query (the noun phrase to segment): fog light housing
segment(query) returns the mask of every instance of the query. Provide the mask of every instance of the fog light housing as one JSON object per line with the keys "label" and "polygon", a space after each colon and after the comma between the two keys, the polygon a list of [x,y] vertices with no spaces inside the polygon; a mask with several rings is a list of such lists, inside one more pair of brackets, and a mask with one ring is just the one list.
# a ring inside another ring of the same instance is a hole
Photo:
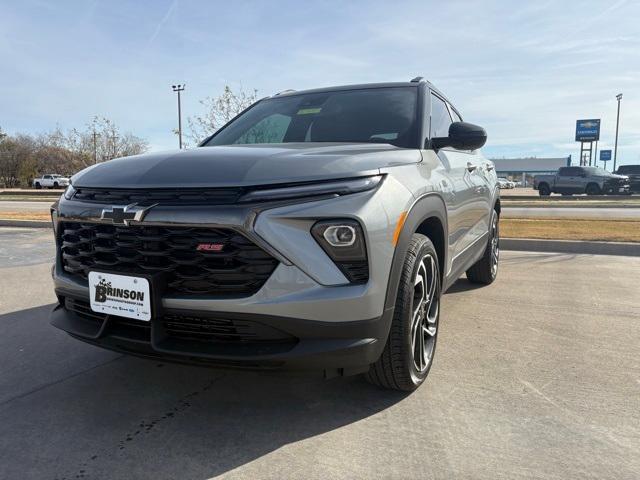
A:
{"label": "fog light housing", "polygon": [[320,221],[313,225],[311,232],[317,242],[351,283],[367,283],[369,275],[367,252],[363,229],[357,221],[348,219],[338,219],[334,220]]}
{"label": "fog light housing", "polygon": [[324,231],[323,236],[326,241],[333,247],[346,247],[351,246],[355,243],[357,235],[354,227],[350,225],[331,225]]}

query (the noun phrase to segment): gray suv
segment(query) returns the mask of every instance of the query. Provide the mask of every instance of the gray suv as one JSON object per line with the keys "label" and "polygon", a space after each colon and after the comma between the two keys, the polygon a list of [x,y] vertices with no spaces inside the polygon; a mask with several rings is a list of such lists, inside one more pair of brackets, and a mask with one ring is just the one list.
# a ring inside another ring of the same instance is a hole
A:
{"label": "gray suv", "polygon": [[121,352],[171,361],[250,369],[302,369],[322,371],[326,377],[364,373],[371,382],[387,388],[413,390],[423,382],[432,364],[439,326],[441,296],[464,272],[473,283],[490,284],[497,277],[500,202],[494,165],[478,152],[487,139],[484,129],[462,121],[460,113],[431,84],[419,78],[409,82],[347,86],[283,93],[258,101],[194,149],[133,156],[95,165],[73,176],[72,184],[51,210],[58,247],[53,276],[58,303],[51,315],[51,323],[80,340]]}

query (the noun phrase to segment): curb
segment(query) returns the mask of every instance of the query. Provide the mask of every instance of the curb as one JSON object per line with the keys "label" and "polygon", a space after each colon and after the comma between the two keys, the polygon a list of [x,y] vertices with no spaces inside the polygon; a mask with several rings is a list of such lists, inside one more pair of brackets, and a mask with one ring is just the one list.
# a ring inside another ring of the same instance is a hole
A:
{"label": "curb", "polygon": [[580,254],[610,255],[625,256],[640,256],[640,243],[622,242],[578,241],[566,240],[521,239],[516,238],[500,238],[500,247],[502,250],[523,251],[546,252]]}
{"label": "curb", "polygon": [[4,219],[0,219],[0,227],[13,227],[36,228],[52,228],[52,225],[50,221],[26,220],[18,220]]}

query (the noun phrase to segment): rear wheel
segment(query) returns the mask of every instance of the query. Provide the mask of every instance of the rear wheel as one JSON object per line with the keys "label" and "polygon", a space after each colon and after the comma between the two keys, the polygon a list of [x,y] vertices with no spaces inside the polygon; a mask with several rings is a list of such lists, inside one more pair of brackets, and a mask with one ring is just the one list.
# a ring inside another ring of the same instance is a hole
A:
{"label": "rear wheel", "polygon": [[544,184],[540,184],[538,188],[540,197],[541,196],[549,196],[551,193],[550,187],[546,184],[542,183]]}
{"label": "rear wheel", "polygon": [[391,327],[383,353],[365,376],[370,383],[386,388],[407,391],[414,390],[423,383],[431,367],[435,350],[438,328],[440,293],[441,289],[438,259],[437,253],[431,241],[424,235],[414,234],[405,258]]}
{"label": "rear wheel", "polygon": [[58,187],[59,189],[59,185],[58,182],[54,182],[53,187],[57,189]]}
{"label": "rear wheel", "polygon": [[467,277],[470,282],[488,285],[492,283],[497,278],[500,251],[499,246],[499,217],[498,212],[494,210],[489,238],[484,254],[466,273]]}
{"label": "rear wheel", "polygon": [[38,182],[36,182],[35,187],[37,189],[41,189],[42,187],[40,183]]}

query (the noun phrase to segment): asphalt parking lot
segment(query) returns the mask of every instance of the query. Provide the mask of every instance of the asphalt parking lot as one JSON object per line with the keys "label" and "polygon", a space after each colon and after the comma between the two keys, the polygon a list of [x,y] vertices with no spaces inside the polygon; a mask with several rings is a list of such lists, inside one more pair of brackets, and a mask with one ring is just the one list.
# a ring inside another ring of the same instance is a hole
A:
{"label": "asphalt parking lot", "polygon": [[281,478],[560,479],[640,479],[640,258],[503,251],[499,279],[490,287],[474,288],[463,278],[445,295],[437,355],[427,383],[411,395],[380,390],[355,377],[324,381],[316,378],[216,371],[203,368],[171,365],[114,354],[78,342],[47,324],[53,298],[50,275],[52,233],[48,230],[0,229],[0,478],[42,479],[109,478],[139,479]]}

